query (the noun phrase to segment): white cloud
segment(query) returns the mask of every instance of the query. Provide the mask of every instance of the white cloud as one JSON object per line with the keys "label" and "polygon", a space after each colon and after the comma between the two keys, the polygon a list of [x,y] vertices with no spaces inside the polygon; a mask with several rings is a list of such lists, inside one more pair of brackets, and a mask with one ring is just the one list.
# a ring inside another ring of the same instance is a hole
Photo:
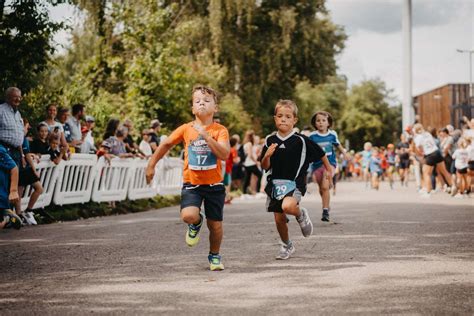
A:
{"label": "white cloud", "polygon": [[[388,87],[394,89],[397,96],[401,99],[402,91],[402,57],[401,10],[402,0],[379,1],[373,0],[328,0],[327,6],[331,12],[334,22],[345,27],[349,35],[345,50],[338,58],[339,73],[346,75],[351,84],[357,83],[364,79],[378,77],[385,81]],[[457,48],[469,49],[474,47],[474,1],[468,0],[435,1],[419,0],[412,0],[413,6],[413,31],[412,35],[413,47],[413,91],[415,95],[448,83],[469,81],[469,64],[467,55],[455,52]]]}

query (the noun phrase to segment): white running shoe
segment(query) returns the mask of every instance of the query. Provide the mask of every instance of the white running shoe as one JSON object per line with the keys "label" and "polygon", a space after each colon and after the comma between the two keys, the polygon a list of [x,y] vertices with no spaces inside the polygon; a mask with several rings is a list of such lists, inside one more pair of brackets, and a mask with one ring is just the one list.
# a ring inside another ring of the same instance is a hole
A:
{"label": "white running shoe", "polygon": [[278,254],[276,257],[277,260],[285,260],[289,259],[294,252],[295,252],[295,248],[292,243],[290,246],[289,246],[283,243],[282,244]]}
{"label": "white running shoe", "polygon": [[33,212],[24,212],[22,213],[23,217],[28,225],[37,225],[37,223],[34,217],[34,216]]}
{"label": "white running shoe", "polygon": [[313,232],[313,225],[309,216],[307,209],[306,209],[302,207],[301,210],[301,215],[299,219],[297,217],[297,222],[299,223],[302,233],[304,237],[309,237]]}
{"label": "white running shoe", "polygon": [[420,197],[423,198],[431,198],[431,194],[425,191],[425,192],[420,193]]}

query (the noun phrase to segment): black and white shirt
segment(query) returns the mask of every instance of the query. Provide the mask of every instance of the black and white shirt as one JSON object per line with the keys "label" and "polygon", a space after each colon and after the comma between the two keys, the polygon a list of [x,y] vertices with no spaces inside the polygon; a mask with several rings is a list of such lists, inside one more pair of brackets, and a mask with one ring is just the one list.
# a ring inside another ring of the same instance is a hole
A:
{"label": "black and white shirt", "polygon": [[307,137],[295,132],[293,132],[285,137],[281,137],[278,133],[266,137],[265,143],[259,160],[261,161],[271,144],[275,143],[279,145],[270,159],[270,164],[269,173],[267,178],[268,182],[265,191],[271,193],[272,179],[284,179],[296,181],[296,186],[303,195],[306,193],[306,175],[309,164],[320,159],[326,155],[320,146],[313,142]]}

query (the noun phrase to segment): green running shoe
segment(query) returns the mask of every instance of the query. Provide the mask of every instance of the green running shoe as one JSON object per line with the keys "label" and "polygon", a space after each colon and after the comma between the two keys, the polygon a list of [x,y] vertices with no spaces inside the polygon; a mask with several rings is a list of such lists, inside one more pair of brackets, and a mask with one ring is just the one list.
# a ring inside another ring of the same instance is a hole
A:
{"label": "green running shoe", "polygon": [[202,226],[203,220],[202,215],[200,215],[201,219],[200,223],[198,225],[190,224],[188,225],[188,229],[186,233],[186,239],[185,237],[186,244],[190,247],[192,247],[198,244],[199,240],[199,234]]}
{"label": "green running shoe", "polygon": [[219,271],[224,270],[224,265],[223,265],[221,260],[221,256],[217,254],[209,254],[208,257],[209,262],[211,271]]}

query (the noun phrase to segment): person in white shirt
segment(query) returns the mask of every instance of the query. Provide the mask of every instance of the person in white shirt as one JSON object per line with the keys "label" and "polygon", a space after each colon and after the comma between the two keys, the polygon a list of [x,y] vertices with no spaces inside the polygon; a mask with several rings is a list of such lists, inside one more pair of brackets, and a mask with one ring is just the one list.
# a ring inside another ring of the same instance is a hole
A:
{"label": "person in white shirt", "polygon": [[150,145],[151,134],[153,133],[153,130],[149,129],[146,129],[142,131],[142,139],[139,145],[139,149],[141,153],[142,153],[147,157],[151,156],[153,153],[152,149]]}
{"label": "person in white shirt", "polygon": [[458,147],[455,151],[452,156],[455,161],[456,174],[457,178],[457,184],[459,192],[459,196],[462,196],[462,194],[467,194],[467,191],[470,185],[468,178],[469,155],[468,146],[468,141],[464,138],[460,138],[458,142]]}
{"label": "person in white shirt", "polygon": [[432,189],[431,176],[435,167],[438,174],[442,175],[448,186],[451,187],[452,196],[456,194],[456,188],[453,184],[451,177],[447,170],[441,153],[435,142],[435,140],[429,132],[426,132],[421,124],[417,122],[413,127],[415,150],[416,153],[424,157],[424,162],[422,169],[426,192],[422,193],[424,197],[429,197]]}

